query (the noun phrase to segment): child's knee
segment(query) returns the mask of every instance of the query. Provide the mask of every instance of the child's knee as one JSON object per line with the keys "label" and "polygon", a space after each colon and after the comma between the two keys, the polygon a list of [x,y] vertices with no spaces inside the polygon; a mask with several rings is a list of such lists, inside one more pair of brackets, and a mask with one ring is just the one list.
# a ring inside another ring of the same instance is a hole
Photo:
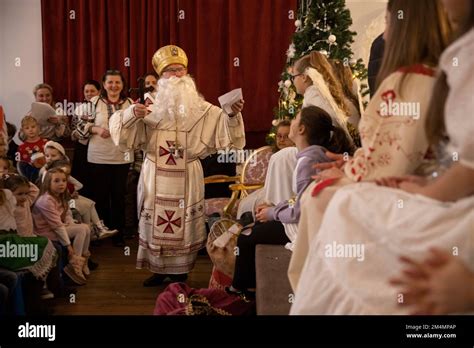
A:
{"label": "child's knee", "polygon": [[90,235],[91,231],[91,229],[89,225],[84,223],[81,223],[80,225],[82,230],[82,234],[83,233],[87,235]]}

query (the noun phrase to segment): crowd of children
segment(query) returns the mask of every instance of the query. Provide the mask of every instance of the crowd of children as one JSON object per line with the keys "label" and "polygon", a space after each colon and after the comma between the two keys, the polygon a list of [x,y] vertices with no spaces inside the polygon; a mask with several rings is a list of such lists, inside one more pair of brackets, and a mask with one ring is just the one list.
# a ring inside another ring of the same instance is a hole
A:
{"label": "crowd of children", "polygon": [[[44,300],[56,297],[62,297],[75,291],[74,286],[86,284],[90,271],[97,268],[98,264],[91,260],[90,242],[116,235],[119,231],[107,227],[97,211],[95,201],[82,195],[83,184],[71,175],[72,169],[87,181],[87,151],[88,139],[82,135],[79,127],[80,121],[89,121],[94,112],[90,105],[89,100],[98,94],[101,88],[98,82],[89,79],[84,85],[85,103],[75,110],[73,122],[68,122],[61,110],[56,110],[57,115],[48,120],[50,127],[41,126],[36,114],[33,110],[22,118],[18,135],[22,142],[18,146],[13,139],[17,132],[16,127],[6,122],[3,116],[0,140],[0,249],[2,253],[0,260],[0,315],[23,314],[50,314],[52,309],[45,305]],[[53,106],[53,88],[47,84],[39,84],[34,89],[35,101]],[[72,164],[62,143],[72,130],[72,140],[77,142],[77,156]],[[11,249],[15,251],[15,258],[4,253]]]}

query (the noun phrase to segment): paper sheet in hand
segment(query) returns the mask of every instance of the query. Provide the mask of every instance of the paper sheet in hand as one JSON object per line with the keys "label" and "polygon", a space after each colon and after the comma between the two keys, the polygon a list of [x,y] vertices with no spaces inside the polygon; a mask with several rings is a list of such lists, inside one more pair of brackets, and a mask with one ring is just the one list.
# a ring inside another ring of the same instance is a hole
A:
{"label": "paper sheet in hand", "polygon": [[32,113],[31,113],[33,117],[37,120],[39,125],[42,126],[51,125],[48,121],[49,117],[57,116],[56,113],[55,109],[48,104],[47,103],[37,102],[33,102],[31,106]]}
{"label": "paper sheet in hand", "polygon": [[241,99],[243,99],[242,90],[243,89],[239,88],[231,91],[219,97],[218,100],[221,105],[222,109],[228,114],[234,113],[233,112],[231,108],[232,105],[237,102]]}

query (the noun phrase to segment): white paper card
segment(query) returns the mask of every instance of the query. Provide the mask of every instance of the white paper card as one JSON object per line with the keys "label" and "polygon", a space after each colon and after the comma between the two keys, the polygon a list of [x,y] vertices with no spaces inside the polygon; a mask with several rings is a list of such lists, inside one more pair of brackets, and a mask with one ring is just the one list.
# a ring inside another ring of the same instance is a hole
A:
{"label": "white paper card", "polygon": [[38,102],[33,102],[31,106],[32,113],[31,111],[31,113],[33,117],[37,120],[39,125],[42,126],[51,125],[51,124],[47,122],[50,117],[57,116],[56,113],[55,109],[50,105],[46,103]]}
{"label": "white paper card", "polygon": [[242,89],[238,88],[231,91],[219,97],[218,100],[220,104],[222,109],[228,114],[232,114],[233,112],[231,108],[231,106],[237,102],[241,99],[243,99]]}

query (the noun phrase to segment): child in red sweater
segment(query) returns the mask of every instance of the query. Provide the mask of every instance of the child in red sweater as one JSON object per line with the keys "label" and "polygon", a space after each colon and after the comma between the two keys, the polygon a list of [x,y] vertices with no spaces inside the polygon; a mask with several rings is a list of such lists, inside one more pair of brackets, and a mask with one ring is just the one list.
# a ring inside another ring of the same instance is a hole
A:
{"label": "child in red sweater", "polygon": [[25,141],[18,147],[17,160],[19,161],[18,168],[20,174],[26,177],[31,182],[36,182],[39,173],[39,169],[45,164],[44,147],[47,141],[46,139],[42,139],[39,135],[39,127],[36,119],[31,116],[25,116],[21,122],[21,130],[25,137]]}

